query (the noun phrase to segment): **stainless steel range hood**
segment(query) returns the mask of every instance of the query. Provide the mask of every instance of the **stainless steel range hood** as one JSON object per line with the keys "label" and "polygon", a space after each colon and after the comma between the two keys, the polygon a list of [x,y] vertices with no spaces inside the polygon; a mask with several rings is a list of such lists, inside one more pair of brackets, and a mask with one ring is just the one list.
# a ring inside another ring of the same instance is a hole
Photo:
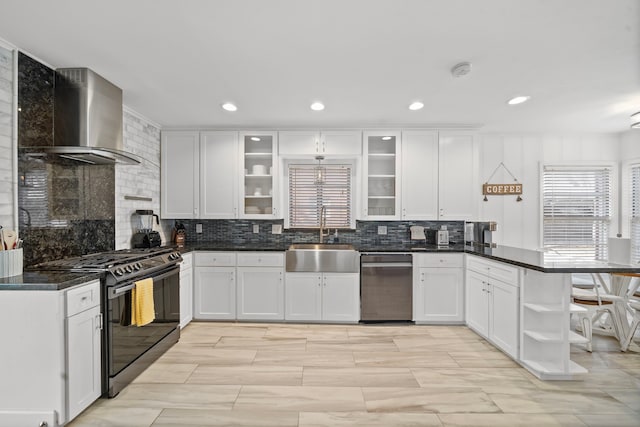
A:
{"label": "stainless steel range hood", "polygon": [[63,68],[56,70],[54,113],[54,146],[43,149],[48,153],[55,153],[61,157],[91,164],[111,164],[115,163],[134,164],[140,163],[140,158],[123,150],[123,123],[122,90],[88,68]]}

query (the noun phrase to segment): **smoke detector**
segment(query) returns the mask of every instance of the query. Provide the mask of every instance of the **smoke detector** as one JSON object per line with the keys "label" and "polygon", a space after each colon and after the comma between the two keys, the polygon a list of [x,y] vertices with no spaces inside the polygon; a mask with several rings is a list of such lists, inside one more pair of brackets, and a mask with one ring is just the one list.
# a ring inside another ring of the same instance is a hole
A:
{"label": "smoke detector", "polygon": [[457,78],[465,76],[471,72],[471,63],[469,62],[462,62],[452,67],[451,72],[452,76]]}

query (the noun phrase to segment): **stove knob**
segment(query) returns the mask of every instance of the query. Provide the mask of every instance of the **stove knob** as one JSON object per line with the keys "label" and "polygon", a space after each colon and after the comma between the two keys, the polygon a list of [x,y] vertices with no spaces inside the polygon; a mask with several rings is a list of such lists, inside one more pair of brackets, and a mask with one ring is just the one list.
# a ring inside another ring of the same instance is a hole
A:
{"label": "stove knob", "polygon": [[124,274],[124,270],[123,272],[122,268],[118,267],[117,269],[116,267],[115,274],[118,276],[122,276]]}
{"label": "stove knob", "polygon": [[140,270],[141,268],[141,264],[138,262],[136,262],[133,266],[136,271]]}
{"label": "stove knob", "polygon": [[131,273],[133,270],[131,266],[132,265],[127,265],[125,268],[125,269],[127,273]]}

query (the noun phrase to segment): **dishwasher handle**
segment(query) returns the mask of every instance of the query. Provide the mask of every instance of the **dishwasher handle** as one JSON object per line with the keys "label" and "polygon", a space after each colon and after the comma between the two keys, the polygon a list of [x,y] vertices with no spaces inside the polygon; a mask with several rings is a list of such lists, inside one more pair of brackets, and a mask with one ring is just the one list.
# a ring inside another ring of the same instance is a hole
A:
{"label": "dishwasher handle", "polygon": [[380,267],[389,268],[412,268],[412,263],[404,262],[400,262],[394,263],[392,262],[386,263],[382,262],[384,263],[362,263],[361,266],[363,268],[382,268]]}

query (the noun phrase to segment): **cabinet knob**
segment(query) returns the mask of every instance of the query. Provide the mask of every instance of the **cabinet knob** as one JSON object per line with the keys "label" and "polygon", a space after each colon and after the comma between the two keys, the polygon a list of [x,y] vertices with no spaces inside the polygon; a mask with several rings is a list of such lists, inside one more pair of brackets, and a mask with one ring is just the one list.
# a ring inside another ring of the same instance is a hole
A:
{"label": "cabinet knob", "polygon": [[39,423],[39,427],[48,427],[48,423],[49,422],[43,421]]}

